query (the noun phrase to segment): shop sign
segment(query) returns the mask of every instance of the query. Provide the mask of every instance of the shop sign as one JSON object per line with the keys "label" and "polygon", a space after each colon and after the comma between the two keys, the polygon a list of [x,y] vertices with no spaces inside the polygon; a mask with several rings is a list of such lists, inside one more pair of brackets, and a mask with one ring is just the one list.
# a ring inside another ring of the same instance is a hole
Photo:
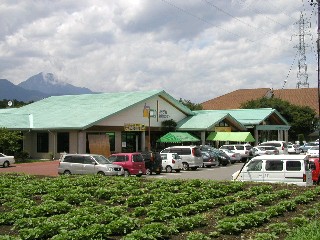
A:
{"label": "shop sign", "polygon": [[137,124],[131,123],[128,123],[124,124],[124,131],[145,131],[146,129],[144,124]]}
{"label": "shop sign", "polygon": [[231,127],[215,127],[215,132],[231,132]]}
{"label": "shop sign", "polygon": [[170,116],[166,110],[160,110],[159,113],[159,118],[169,119],[170,117]]}

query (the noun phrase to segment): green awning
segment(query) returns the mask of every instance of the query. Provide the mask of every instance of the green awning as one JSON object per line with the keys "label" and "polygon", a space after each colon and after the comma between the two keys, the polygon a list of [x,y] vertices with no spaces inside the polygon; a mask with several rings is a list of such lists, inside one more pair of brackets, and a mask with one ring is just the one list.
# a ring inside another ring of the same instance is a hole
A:
{"label": "green awning", "polygon": [[190,142],[197,142],[201,140],[197,138],[186,132],[169,132],[160,138],[157,142],[168,143],[173,143]]}
{"label": "green awning", "polygon": [[228,141],[245,142],[254,142],[255,140],[251,134],[250,132],[212,132],[207,138],[207,140],[216,141]]}

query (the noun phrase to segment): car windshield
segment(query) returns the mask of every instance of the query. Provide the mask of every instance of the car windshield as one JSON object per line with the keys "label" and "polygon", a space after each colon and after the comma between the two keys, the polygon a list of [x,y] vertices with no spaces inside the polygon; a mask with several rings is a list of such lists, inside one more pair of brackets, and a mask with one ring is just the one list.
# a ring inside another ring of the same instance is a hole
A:
{"label": "car windshield", "polygon": [[94,159],[100,164],[110,164],[111,162],[105,157],[101,155],[96,155],[98,156],[93,156]]}

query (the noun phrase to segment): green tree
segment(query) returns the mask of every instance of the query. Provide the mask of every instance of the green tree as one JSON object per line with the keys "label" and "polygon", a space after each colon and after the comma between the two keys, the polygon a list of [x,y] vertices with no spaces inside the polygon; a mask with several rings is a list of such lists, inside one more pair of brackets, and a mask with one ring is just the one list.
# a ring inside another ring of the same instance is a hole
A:
{"label": "green tree", "polygon": [[0,151],[5,154],[13,154],[18,151],[21,150],[21,142],[23,137],[20,131],[9,131],[8,129],[4,128],[0,128]]}
{"label": "green tree", "polygon": [[8,108],[8,103],[10,100],[13,104],[12,107],[16,108],[21,107],[28,104],[32,103],[33,101],[27,103],[20,101],[19,101],[15,99],[14,100],[2,99],[4,100],[0,100],[0,109],[4,108]]}
{"label": "green tree", "polygon": [[249,101],[241,105],[241,108],[249,109],[260,108],[272,108],[277,110],[287,121],[291,127],[289,131],[289,138],[294,140],[298,139],[299,134],[303,134],[305,138],[306,137],[315,130],[318,125],[318,119],[315,111],[307,106],[299,106],[291,104],[289,102],[282,100],[278,98],[259,98],[261,99],[253,100]]}
{"label": "green tree", "polygon": [[162,128],[162,132],[166,133],[175,131],[176,129],[177,123],[172,119],[168,120],[166,120],[161,123]]}
{"label": "green tree", "polygon": [[201,104],[192,103],[190,100],[187,100],[180,98],[179,102],[186,106],[187,107],[191,110],[201,110],[203,109]]}

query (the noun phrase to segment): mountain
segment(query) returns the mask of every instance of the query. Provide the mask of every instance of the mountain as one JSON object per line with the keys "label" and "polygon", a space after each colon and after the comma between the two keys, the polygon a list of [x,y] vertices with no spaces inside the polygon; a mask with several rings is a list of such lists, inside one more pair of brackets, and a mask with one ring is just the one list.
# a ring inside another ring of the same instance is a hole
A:
{"label": "mountain", "polygon": [[90,90],[91,89],[81,87],[77,87],[67,83],[63,82],[57,78],[54,74],[50,73],[45,73],[41,72],[41,73],[35,75],[17,85],[25,89],[31,90],[35,90],[49,95],[69,95],[86,94],[95,93]]}
{"label": "mountain", "polygon": [[38,91],[25,89],[19,86],[15,85],[8,80],[6,79],[0,79],[0,100],[6,99],[10,100],[14,100],[15,99],[19,101],[27,102],[40,100],[49,96],[50,95]]}

